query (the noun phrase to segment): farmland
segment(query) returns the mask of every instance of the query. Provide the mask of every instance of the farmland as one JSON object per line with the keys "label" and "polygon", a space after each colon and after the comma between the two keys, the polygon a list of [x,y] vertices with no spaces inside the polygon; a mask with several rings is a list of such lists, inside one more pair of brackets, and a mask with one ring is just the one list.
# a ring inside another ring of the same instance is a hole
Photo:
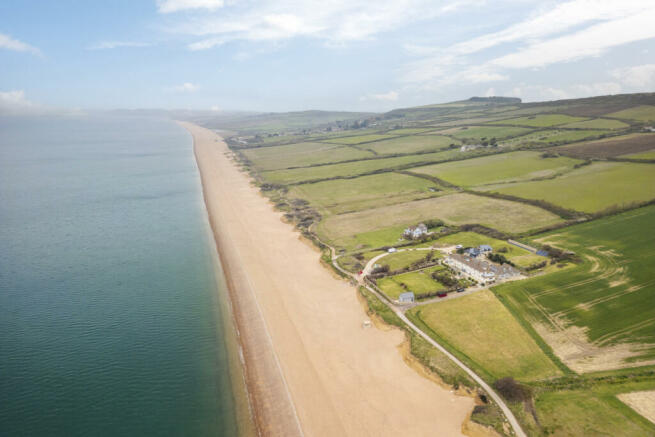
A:
{"label": "farmland", "polygon": [[564,128],[587,129],[612,130],[618,130],[628,128],[629,124],[623,122],[618,120],[597,118],[589,120],[576,122],[560,126]]}
{"label": "farmland", "polygon": [[419,155],[412,155],[390,158],[364,160],[339,164],[327,165],[286,170],[266,171],[261,174],[264,179],[269,182],[283,183],[287,184],[308,181],[341,177],[350,177],[373,172],[385,169],[398,168],[413,164],[424,162],[433,162],[451,159],[456,153],[456,151],[446,151]]}
{"label": "farmland", "polygon": [[586,119],[579,117],[574,117],[562,114],[545,114],[533,116],[523,117],[501,120],[488,123],[489,124],[495,124],[512,125],[534,127],[549,127],[582,121]]}
{"label": "farmland", "polygon": [[518,282],[502,284],[493,289],[516,314],[521,314],[550,345],[563,362],[578,372],[609,369],[655,362],[655,308],[652,303],[655,286],[650,267],[655,261],[655,234],[649,231],[655,221],[655,207],[650,206],[589,223],[582,224],[534,238],[534,244],[548,244],[574,251],[580,257],[580,264],[574,268]]}
{"label": "farmland", "polygon": [[650,201],[655,198],[655,173],[650,164],[607,162],[601,162],[585,166],[553,179],[484,187],[488,190],[523,198],[541,200],[570,209],[590,213],[601,211],[613,207],[625,207],[634,203]]}
{"label": "farmland", "polygon": [[509,376],[522,380],[544,379],[562,374],[556,365],[546,356],[535,342],[490,291],[484,291],[452,300],[417,307],[408,312],[413,319],[420,320],[437,338],[442,339],[474,363],[476,367],[488,372],[491,380]]}
{"label": "farmland", "polygon": [[412,172],[435,176],[452,184],[465,187],[495,183],[549,177],[572,169],[575,164],[581,162],[570,158],[558,157],[541,157],[541,153],[520,151],[466,160],[433,165],[411,169]]}
{"label": "farmland", "polygon": [[445,148],[451,144],[460,145],[461,141],[446,136],[436,135],[414,135],[378,141],[360,146],[381,155],[387,154],[414,153],[429,151],[433,151]]}
{"label": "farmland", "polygon": [[369,135],[348,136],[333,138],[324,141],[332,143],[348,145],[354,145],[363,143],[376,141],[384,139],[393,138],[395,135],[379,134],[367,134]]}
{"label": "farmland", "polygon": [[397,173],[385,173],[349,179],[340,179],[296,186],[291,189],[289,196],[293,198],[301,198],[309,200],[311,204],[319,208],[319,210],[331,213],[340,213],[365,209],[375,206],[404,202],[436,195],[438,189],[432,181]]}
{"label": "farmland", "polygon": [[[411,250],[417,248],[491,245],[493,255],[500,255],[523,271],[524,277],[484,290],[476,287],[447,299],[421,300],[409,307],[400,307],[419,327],[476,370],[490,385],[509,375],[525,386],[529,396],[525,401],[506,400],[529,435],[655,435],[655,426],[616,398],[623,393],[655,390],[655,310],[653,305],[655,252],[655,206],[645,204],[655,200],[655,135],[643,128],[655,122],[655,93],[526,104],[513,99],[479,98],[445,104],[400,109],[371,116],[351,114],[347,120],[315,124],[301,129],[295,120],[311,114],[292,115],[291,129],[268,133],[251,124],[241,135],[259,132],[230,143],[275,205],[305,234],[333,247],[337,265],[355,274],[380,254],[375,280],[379,290],[391,300],[410,290],[419,298],[447,289],[430,274],[447,266],[419,264],[429,253],[441,258],[440,250]],[[448,382],[463,381],[444,357],[434,360],[436,350],[412,337],[410,349],[417,357],[431,357],[428,367]],[[433,219],[431,233],[415,241],[402,238],[404,228]],[[501,430],[502,416],[484,413],[489,408],[483,404],[472,416]],[[547,257],[507,243],[509,237],[548,251]],[[394,314],[380,301],[375,307],[385,315]],[[266,123],[285,119],[281,116],[265,116]],[[331,251],[323,250],[322,260],[329,263]],[[389,245],[399,249],[389,255]]]}
{"label": "farmland", "polygon": [[495,138],[499,140],[524,134],[530,131],[530,129],[519,127],[484,126],[472,126],[474,127],[450,129],[446,131],[442,131],[443,134],[449,134],[458,139],[480,140],[484,138],[488,139]]}
{"label": "farmland", "polygon": [[594,158],[605,158],[646,151],[655,148],[655,134],[649,133],[644,133],[640,134],[633,134],[608,138],[600,140],[581,143],[563,146],[553,149],[553,151],[573,157],[585,159]]}
{"label": "farmland", "polygon": [[616,118],[631,120],[642,121],[644,122],[655,121],[655,106],[649,105],[642,105],[633,108],[627,109],[609,114],[608,116]]}
{"label": "farmland", "polygon": [[320,143],[297,143],[295,144],[256,148],[243,151],[244,155],[259,169],[264,171],[281,169],[333,162],[344,161],[365,158],[374,156],[371,152],[359,150],[348,146],[342,146]]}
{"label": "farmland", "polygon": [[476,196],[462,193],[398,204],[351,213],[328,217],[318,225],[318,232],[328,240],[340,245],[356,234],[378,230],[393,226],[409,225],[432,218],[439,218],[450,224],[457,225],[469,223],[477,223],[508,232],[518,232],[543,227],[561,222],[560,218],[549,212],[539,208],[521,203]]}

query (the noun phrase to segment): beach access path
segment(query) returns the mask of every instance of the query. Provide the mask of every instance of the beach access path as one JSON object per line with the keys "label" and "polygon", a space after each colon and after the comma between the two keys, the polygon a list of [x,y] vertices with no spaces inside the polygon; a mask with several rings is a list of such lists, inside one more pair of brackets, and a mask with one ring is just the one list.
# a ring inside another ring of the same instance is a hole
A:
{"label": "beach access path", "polygon": [[406,339],[401,331],[365,328],[363,322],[368,319],[354,287],[336,277],[319,262],[320,252],[299,238],[299,233],[282,221],[282,217],[251,183],[249,176],[239,169],[222,139],[212,131],[187,123],[182,123],[194,136],[194,148],[201,176],[205,201],[230,290],[230,297],[245,362],[244,370],[254,416],[261,435],[350,436],[459,436],[474,405],[474,399],[456,394],[425,378],[405,363],[398,347]]}

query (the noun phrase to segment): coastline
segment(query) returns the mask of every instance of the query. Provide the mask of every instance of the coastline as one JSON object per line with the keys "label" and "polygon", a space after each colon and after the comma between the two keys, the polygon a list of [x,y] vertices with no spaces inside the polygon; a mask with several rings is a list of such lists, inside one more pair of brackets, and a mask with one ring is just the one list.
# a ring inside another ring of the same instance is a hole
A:
{"label": "coastline", "polygon": [[297,232],[281,221],[281,217],[228,156],[230,152],[220,137],[211,131],[188,123],[181,123],[194,137],[194,151],[201,177],[205,202],[228,287],[234,319],[243,355],[245,377],[254,420],[260,435],[460,435],[474,404],[473,399],[461,396],[427,381],[405,363],[397,347],[405,338],[400,332],[361,328],[366,316],[351,286],[334,278],[317,260],[318,254],[298,238]]}

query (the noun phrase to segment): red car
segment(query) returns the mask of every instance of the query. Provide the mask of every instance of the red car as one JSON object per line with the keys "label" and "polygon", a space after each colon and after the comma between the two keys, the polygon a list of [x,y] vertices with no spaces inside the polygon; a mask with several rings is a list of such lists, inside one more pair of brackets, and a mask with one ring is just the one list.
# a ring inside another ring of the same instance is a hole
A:
{"label": "red car", "polygon": [[437,295],[440,298],[446,297],[447,296],[447,292],[438,292]]}

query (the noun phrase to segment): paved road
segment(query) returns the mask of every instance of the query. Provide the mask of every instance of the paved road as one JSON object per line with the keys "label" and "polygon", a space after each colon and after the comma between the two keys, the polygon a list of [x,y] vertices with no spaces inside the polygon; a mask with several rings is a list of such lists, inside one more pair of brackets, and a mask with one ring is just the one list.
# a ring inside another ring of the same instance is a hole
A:
{"label": "paved road", "polygon": [[[349,277],[353,278],[358,284],[365,287],[375,295],[397,315],[407,326],[440,351],[459,367],[467,373],[475,382],[479,384],[496,403],[500,407],[514,431],[515,435],[519,437],[527,437],[516,418],[504,401],[484,380],[465,364],[452,354],[445,348],[424,332],[406,317],[402,309],[390,303],[374,289],[364,282],[364,278],[376,260],[388,255],[388,253],[381,254],[373,258],[367,265],[362,275],[353,274],[341,268],[336,261],[338,257],[333,247],[326,245],[331,251],[331,256],[332,264],[340,271]],[[401,249],[397,251],[410,250],[431,250],[431,248],[416,248],[412,249]]]}

